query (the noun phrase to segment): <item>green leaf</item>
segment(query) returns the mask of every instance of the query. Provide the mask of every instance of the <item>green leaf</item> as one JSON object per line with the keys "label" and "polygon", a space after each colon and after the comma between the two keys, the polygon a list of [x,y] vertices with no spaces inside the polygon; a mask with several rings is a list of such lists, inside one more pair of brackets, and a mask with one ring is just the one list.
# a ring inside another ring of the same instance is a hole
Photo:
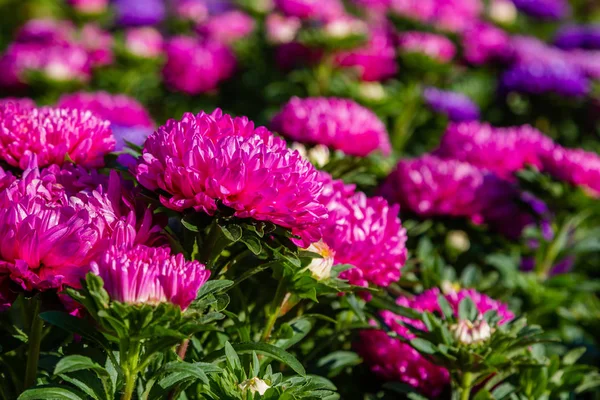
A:
{"label": "green leaf", "polygon": [[422,320],[422,316],[419,312],[415,310],[410,308],[397,305],[395,302],[388,297],[374,297],[368,304],[369,306],[373,306],[379,309],[388,310],[396,314],[412,319],[420,321]]}
{"label": "green leaf", "polygon": [[586,352],[586,348],[584,347],[580,347],[571,350],[563,356],[562,360],[562,364],[567,365],[571,365],[575,364],[580,357]]}
{"label": "green leaf", "polygon": [[233,285],[233,281],[227,280],[209,280],[201,287],[199,291],[196,299],[202,299],[202,298],[225,289]]}
{"label": "green leaf", "polygon": [[291,337],[287,338],[279,339],[275,342],[275,346],[285,349],[291,347],[300,341],[309,333],[313,326],[312,319],[300,318],[297,320],[292,322],[287,325],[291,328],[292,333]]}
{"label": "green leaf", "polygon": [[345,368],[352,367],[361,363],[361,358],[356,353],[349,351],[335,351],[318,360],[317,365],[324,375],[331,378],[337,375]]}
{"label": "green leaf", "polygon": [[81,392],[75,389],[57,385],[46,385],[27,390],[18,397],[18,400],[84,400],[87,398]]}
{"label": "green leaf", "polygon": [[244,235],[241,240],[253,254],[257,255],[261,254],[262,250],[262,244],[260,240],[256,236],[250,235]]}
{"label": "green leaf", "polygon": [[448,301],[444,295],[440,293],[438,296],[438,303],[442,312],[442,313],[446,319],[453,319],[454,317],[454,311]]}
{"label": "green leaf", "polygon": [[109,350],[110,346],[106,338],[99,333],[91,324],[87,323],[82,319],[75,317],[63,312],[57,311],[47,311],[39,315],[43,320],[69,332],[78,334],[84,338],[94,342]]}
{"label": "green leaf", "polygon": [[416,338],[411,340],[410,341],[411,346],[421,353],[430,354],[434,354],[438,351],[437,350],[436,346],[432,343],[426,340],[420,338]]}
{"label": "green leaf", "polygon": [[[289,353],[282,349],[273,345],[265,343],[245,343],[230,345],[238,354],[251,354],[254,350],[254,352],[268,356],[287,365],[297,373],[304,376],[306,373],[304,368],[300,362],[293,356]],[[226,358],[225,351],[224,349],[214,352],[205,357],[205,361],[214,362]]]}
{"label": "green leaf", "polygon": [[477,318],[479,313],[477,308],[473,301],[470,297],[465,297],[459,304],[459,319],[464,320],[475,321]]}
{"label": "green leaf", "polygon": [[102,375],[108,377],[108,372],[100,365],[88,357],[80,355],[72,355],[63,358],[56,364],[54,372],[55,375],[67,373],[76,371],[85,370],[92,370],[97,373]]}
{"label": "green leaf", "polygon": [[199,232],[199,228],[194,224],[191,222],[187,221],[185,217],[181,219],[181,221],[182,225],[188,230],[194,232]]}
{"label": "green leaf", "polygon": [[210,383],[207,374],[208,373],[215,373],[222,372],[221,369],[211,364],[205,363],[189,363],[178,361],[168,363],[164,366],[161,372],[167,375],[157,383],[164,389],[170,388],[186,380],[195,379],[199,380],[206,384]]}
{"label": "green leaf", "polygon": [[229,342],[226,342],[224,348],[227,363],[233,372],[237,375],[242,369],[240,360],[236,352],[232,346]]}
{"label": "green leaf", "polygon": [[226,225],[219,225],[219,226],[222,231],[224,235],[228,239],[232,242],[237,242],[242,239],[243,233],[242,227],[236,224],[230,224]]}

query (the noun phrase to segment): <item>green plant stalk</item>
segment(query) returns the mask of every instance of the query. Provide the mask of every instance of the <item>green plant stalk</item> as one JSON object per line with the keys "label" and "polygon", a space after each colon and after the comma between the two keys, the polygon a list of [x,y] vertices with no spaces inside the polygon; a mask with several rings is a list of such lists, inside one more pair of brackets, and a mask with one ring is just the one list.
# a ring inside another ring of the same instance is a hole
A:
{"label": "green plant stalk", "polygon": [[34,386],[37,374],[39,358],[43,327],[43,320],[39,317],[40,301],[37,297],[31,300],[34,303],[28,340],[28,346],[27,361],[24,382],[24,389]]}
{"label": "green plant stalk", "polygon": [[283,301],[286,295],[286,289],[287,281],[282,278],[279,282],[277,288],[274,298],[269,309],[270,314],[267,320],[267,323],[263,332],[261,336],[261,341],[266,342],[269,338],[275,325],[276,321],[279,316],[281,309]]}
{"label": "green plant stalk", "polygon": [[471,391],[471,387],[473,380],[473,374],[470,372],[465,372],[462,377],[460,391],[460,400],[469,400]]}
{"label": "green plant stalk", "polygon": [[121,356],[123,361],[121,366],[123,371],[124,377],[125,385],[121,400],[130,400],[133,398],[133,394],[135,390],[135,386],[137,378],[140,348],[140,344],[138,343],[130,344],[128,340],[121,340]]}

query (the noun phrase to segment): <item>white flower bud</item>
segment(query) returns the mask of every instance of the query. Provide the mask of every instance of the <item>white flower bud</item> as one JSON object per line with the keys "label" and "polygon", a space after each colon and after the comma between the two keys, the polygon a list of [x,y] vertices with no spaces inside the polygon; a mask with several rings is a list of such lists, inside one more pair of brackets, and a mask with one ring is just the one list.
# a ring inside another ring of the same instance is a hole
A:
{"label": "white flower bud", "polygon": [[313,277],[317,280],[322,280],[330,278],[331,274],[331,270],[334,263],[334,251],[326,244],[322,241],[318,241],[310,245],[306,250],[312,252],[319,254],[323,258],[313,258],[307,268],[311,271]]}
{"label": "white flower bud", "polygon": [[263,380],[257,377],[256,377],[245,380],[239,386],[242,391],[248,390],[252,393],[258,393],[262,395],[271,387]]}

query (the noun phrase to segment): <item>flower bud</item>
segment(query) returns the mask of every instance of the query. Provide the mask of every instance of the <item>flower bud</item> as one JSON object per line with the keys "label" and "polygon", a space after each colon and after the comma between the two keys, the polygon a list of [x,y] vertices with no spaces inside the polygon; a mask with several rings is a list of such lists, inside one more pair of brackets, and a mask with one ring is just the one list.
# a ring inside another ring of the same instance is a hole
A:
{"label": "flower bud", "polygon": [[242,382],[239,386],[242,391],[248,390],[252,393],[258,393],[262,396],[271,386],[269,385],[263,380],[257,377],[253,377],[255,378],[248,379]]}
{"label": "flower bud", "polygon": [[464,344],[471,344],[484,342],[490,338],[492,333],[492,329],[486,320],[479,320],[475,322],[472,322],[468,320],[462,320],[451,328],[456,339]]}
{"label": "flower bud", "polygon": [[313,277],[317,280],[322,280],[330,278],[331,274],[331,270],[333,266],[335,253],[329,246],[322,241],[320,241],[311,244],[306,250],[312,252],[319,254],[322,258],[313,258],[307,268],[311,271]]}

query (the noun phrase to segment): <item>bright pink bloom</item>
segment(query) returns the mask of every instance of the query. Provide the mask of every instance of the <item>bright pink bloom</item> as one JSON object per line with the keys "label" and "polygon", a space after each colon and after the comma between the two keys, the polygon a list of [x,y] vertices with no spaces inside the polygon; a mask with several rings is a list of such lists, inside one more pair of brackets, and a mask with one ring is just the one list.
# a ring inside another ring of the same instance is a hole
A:
{"label": "bright pink bloom", "polygon": [[99,14],[104,13],[107,9],[109,4],[109,0],[69,0],[69,4],[78,12],[84,14]]}
{"label": "bright pink bloom", "polygon": [[210,41],[202,43],[191,37],[178,36],[171,39],[166,47],[167,62],[163,70],[163,74],[165,81],[172,89],[189,94],[197,94],[214,90],[220,82],[232,76],[235,70],[236,63],[235,56],[227,47],[219,43]]}
{"label": "bright pink bloom", "polygon": [[5,171],[4,169],[0,167],[0,192],[1,192],[12,184],[16,179],[13,174],[9,171]]}
{"label": "bright pink bloom", "polygon": [[125,31],[125,47],[128,53],[134,56],[142,58],[158,58],[163,54],[164,48],[164,40],[162,34],[156,29],[152,27],[140,27],[136,28],[130,28]]}
{"label": "bright pink bloom", "polygon": [[92,168],[104,166],[104,156],[115,148],[115,140],[109,127],[109,122],[97,118],[89,112],[46,107],[30,109],[21,109],[11,103],[0,107],[0,157],[10,164],[25,169],[33,156],[37,156],[38,165],[43,166],[54,164],[62,165],[68,158],[78,165]]}
{"label": "bright pink bloom", "polygon": [[51,45],[40,43],[13,43],[0,58],[0,68],[3,72],[0,76],[0,85],[7,87],[18,87],[31,83],[30,73],[36,73],[49,82],[87,82],[90,78],[90,61],[86,50],[79,46],[70,44],[57,44]]}
{"label": "bright pink bloom", "polygon": [[362,81],[378,81],[387,79],[393,77],[398,71],[398,66],[396,62],[396,53],[390,36],[386,30],[375,30],[371,32],[369,41],[365,46],[347,51],[336,53],[335,62],[338,66],[352,68],[357,70]]}
{"label": "bright pink bloom", "polygon": [[51,45],[63,45],[72,43],[75,36],[75,27],[71,21],[65,20],[43,19],[33,19],[26,22],[18,31],[15,38],[15,42],[20,43],[33,43]]}
{"label": "bright pink bloom", "polygon": [[8,97],[6,98],[0,98],[0,107],[6,105],[6,104],[11,103],[15,104],[18,108],[25,109],[32,109],[36,107],[35,101],[29,98],[24,98]]}
{"label": "bright pink bloom", "polygon": [[290,229],[302,238],[307,245],[320,239],[319,226],[327,217],[326,209],[317,199],[323,187],[313,166],[297,152],[287,149],[283,140],[274,136],[264,128],[257,128],[246,118],[233,118],[217,110],[211,114],[201,113],[197,115],[186,113],[181,120],[170,120],[149,137],[144,146],[143,155],[136,170],[136,177],[142,185],[151,190],[161,189],[169,194],[160,196],[160,200],[166,207],[180,211],[190,208],[213,215],[218,211],[219,204],[232,209],[237,217],[269,221]]}
{"label": "bright pink bloom", "polygon": [[545,155],[542,160],[543,170],[547,172],[556,178],[587,189],[596,197],[600,197],[600,157],[597,153],[585,151],[581,149],[567,149],[557,145],[554,150]]}
{"label": "bright pink bloom", "polygon": [[272,120],[271,128],[281,134],[295,141],[313,144],[322,144],[355,156],[365,156],[374,151],[380,151],[386,156],[391,152],[391,146],[385,126],[373,112],[351,100],[338,98],[310,98],[302,99],[295,97],[290,100]]}
{"label": "bright pink bloom", "polygon": [[393,13],[422,22],[426,22],[433,18],[434,12],[436,5],[435,0],[390,0],[390,9]]}
{"label": "bright pink bloom", "polygon": [[289,43],[293,41],[301,27],[301,20],[296,17],[286,17],[275,13],[267,15],[265,22],[266,37],[268,41],[273,44],[280,44]]}
{"label": "bright pink bloom", "polygon": [[486,123],[472,122],[450,124],[442,138],[436,155],[443,158],[465,161],[477,167],[486,169],[493,172],[502,178],[511,179],[514,173],[530,165],[541,168],[541,156],[555,148],[552,140],[536,129],[528,125],[504,128],[493,127]]}
{"label": "bright pink bloom", "polygon": [[510,37],[505,31],[487,23],[478,22],[471,25],[464,30],[461,35],[464,57],[469,62],[475,65],[479,65],[496,60],[504,60],[509,58],[511,53],[510,46]]}
{"label": "bright pink bloom", "polygon": [[85,48],[89,55],[90,62],[92,67],[99,67],[112,64],[114,60],[113,45],[114,47],[114,39],[109,32],[105,31],[95,24],[87,24],[81,29],[79,43]]}
{"label": "bright pink bloom", "polygon": [[426,55],[437,61],[444,62],[448,62],[452,60],[456,54],[456,50],[455,46],[450,39],[442,35],[425,32],[413,31],[405,32],[398,35],[398,42],[401,52],[408,53],[421,53]]}
{"label": "bright pink bloom", "polygon": [[460,32],[477,20],[483,8],[483,3],[479,0],[391,0],[391,10],[395,13],[421,22],[430,24],[440,29],[455,32]]}
{"label": "bright pink bloom", "polygon": [[174,10],[176,17],[180,19],[194,22],[199,23],[203,21],[208,17],[209,13],[209,9],[207,5],[204,1],[198,0],[177,0],[175,3]]}
{"label": "bright pink bloom", "polygon": [[202,36],[215,41],[226,44],[231,44],[249,35],[254,31],[255,25],[254,19],[246,13],[237,10],[233,10],[220,14],[211,17],[199,25],[196,30]]}
{"label": "bright pink bloom", "polygon": [[391,206],[381,197],[367,198],[364,193],[354,191],[354,186],[346,185],[341,181],[332,179],[323,174],[325,184],[321,199],[329,211],[329,219],[323,226],[323,240],[335,253],[335,264],[349,264],[355,267],[342,273],[341,277],[348,280],[352,284],[362,286],[374,285],[386,287],[400,278],[401,270],[407,259],[406,239],[406,231],[402,226],[398,217],[399,209],[397,205]]}
{"label": "bright pink bloom", "polygon": [[[355,345],[358,352],[375,374],[387,381],[397,381],[411,385],[427,396],[438,397],[450,381],[450,376],[447,370],[430,362],[409,345],[391,337],[381,330],[365,330],[360,333],[360,339]],[[456,316],[458,316],[458,306],[464,297],[471,297],[481,315],[490,310],[495,310],[501,318],[500,325],[514,319],[514,315],[505,304],[497,301],[472,289],[465,289],[444,296],[448,301],[453,309]],[[396,302],[401,305],[421,312],[425,311],[442,313],[438,303],[439,289],[433,288],[413,298],[399,297]],[[400,336],[411,340],[414,336],[404,324],[408,324],[420,329],[426,329],[423,323],[400,316],[386,310],[381,312],[384,323]]]}
{"label": "bright pink bloom", "polygon": [[339,16],[345,14],[344,5],[340,0],[329,0],[324,2],[317,0],[275,0],[276,7],[282,12],[288,16],[297,17],[303,19],[312,19],[321,21],[325,21]]}
{"label": "bright pink bloom", "polygon": [[196,297],[200,288],[208,280],[210,273],[205,266],[197,261],[186,261],[183,254],[171,255],[170,249],[163,247],[149,247],[140,245],[130,249],[123,248],[118,246],[111,246],[97,262],[92,262],[91,269],[93,273],[100,276],[104,281],[104,286],[112,300],[132,304],[155,304],[169,302],[174,304],[185,310]]}

